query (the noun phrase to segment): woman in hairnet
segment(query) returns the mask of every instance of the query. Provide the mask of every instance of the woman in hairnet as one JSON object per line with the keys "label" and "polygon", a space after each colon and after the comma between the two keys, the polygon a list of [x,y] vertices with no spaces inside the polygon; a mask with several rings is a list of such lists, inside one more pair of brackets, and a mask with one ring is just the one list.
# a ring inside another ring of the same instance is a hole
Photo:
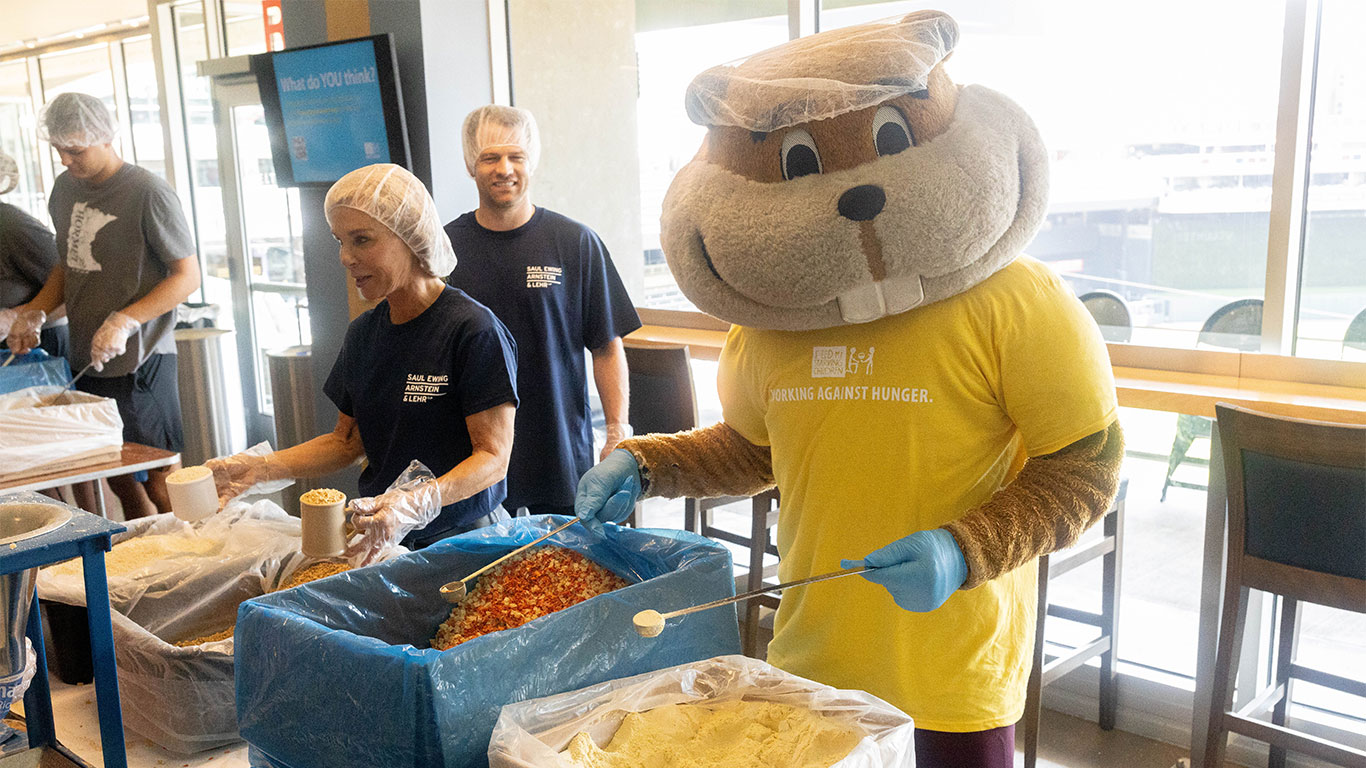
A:
{"label": "woman in hairnet", "polygon": [[369,563],[386,546],[397,542],[416,549],[448,536],[486,525],[501,517],[516,404],[516,350],[512,336],[491,311],[443,281],[457,262],[430,195],[418,178],[395,164],[376,164],[352,171],[332,186],[325,199],[325,215],[340,246],[340,261],[365,299],[381,303],[353,320],[323,390],[340,411],[334,432],[265,456],[241,453],[210,461],[222,504],[272,480],[327,475],[365,456],[369,462],[358,482],[362,495],[347,507],[361,539],[350,550]]}

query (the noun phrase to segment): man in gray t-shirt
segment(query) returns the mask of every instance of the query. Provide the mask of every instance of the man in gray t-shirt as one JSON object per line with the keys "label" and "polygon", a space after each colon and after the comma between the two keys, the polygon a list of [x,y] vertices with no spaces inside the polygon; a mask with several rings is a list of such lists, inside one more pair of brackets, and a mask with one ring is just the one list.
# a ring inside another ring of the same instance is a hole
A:
{"label": "man in gray t-shirt", "polygon": [[[20,307],[10,334],[10,347],[21,352],[37,343],[37,331],[46,315],[64,305],[69,316],[71,369],[77,373],[90,366],[77,388],[116,400],[125,425],[124,440],[179,451],[183,442],[176,375],[175,343],[172,335],[175,307],[199,287],[200,276],[192,237],[173,189],[164,181],[144,169],[123,162],[112,146],[115,122],[102,101],[86,94],[69,93],[58,96],[39,114],[40,134],[53,145],[67,171],[57,178],[48,201],[60,258],[38,295]],[[145,485],[128,476],[109,479],[128,519],[170,509],[163,480],[178,465],[151,472]]]}

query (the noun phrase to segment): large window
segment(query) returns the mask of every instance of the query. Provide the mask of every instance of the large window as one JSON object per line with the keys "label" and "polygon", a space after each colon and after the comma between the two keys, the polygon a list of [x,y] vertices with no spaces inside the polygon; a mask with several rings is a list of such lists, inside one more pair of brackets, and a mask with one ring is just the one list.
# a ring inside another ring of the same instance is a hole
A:
{"label": "large window", "polygon": [[132,158],[136,164],[162,177],[166,178],[165,149],[157,87],[157,80],[150,36],[145,35],[126,39],[122,43],[123,62],[127,86],[129,118],[131,129]]}
{"label": "large window", "polygon": [[26,60],[20,59],[0,64],[0,151],[16,159],[20,171],[18,187],[4,196],[4,201],[22,208],[41,220],[47,220],[46,199],[38,173],[36,146],[36,127],[29,93]]}
{"label": "large window", "polygon": [[[706,129],[691,122],[684,111],[682,96],[693,76],[710,66],[732,60],[787,40],[787,17],[778,15],[752,17],[736,8],[730,15],[713,12],[699,15],[703,22],[651,29],[653,25],[680,21],[678,16],[642,14],[637,23],[636,42],[639,84],[638,117],[641,185],[641,214],[644,267],[643,302],[646,306],[669,309],[693,309],[692,304],[680,293],[665,262],[660,245],[660,217],[663,198],[675,173],[697,153]],[[757,3],[753,6],[762,9],[764,4]]]}
{"label": "large window", "polygon": [[[1366,47],[1362,46],[1358,35],[1366,26],[1366,5],[1352,0],[1325,0],[1322,6],[1312,129],[1313,145],[1310,155],[1306,227],[1295,354],[1314,357],[1366,360]],[[1349,326],[1354,335],[1347,337]]]}
{"label": "large window", "polygon": [[[39,57],[42,103],[48,103],[61,93],[78,92],[94,96],[102,100],[118,121],[122,115],[115,98],[114,71],[111,63],[108,44],[98,43],[90,46],[57,52]],[[46,152],[50,160],[52,172],[50,179],[55,179],[64,170],[55,151]],[[131,142],[121,131],[116,140],[124,157],[130,157]]]}

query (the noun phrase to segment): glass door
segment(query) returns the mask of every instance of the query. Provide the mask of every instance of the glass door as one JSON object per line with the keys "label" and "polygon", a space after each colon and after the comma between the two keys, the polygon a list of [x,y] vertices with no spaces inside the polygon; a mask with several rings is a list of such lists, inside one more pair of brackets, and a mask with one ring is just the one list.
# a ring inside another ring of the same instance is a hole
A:
{"label": "glass door", "polygon": [[298,191],[276,186],[264,116],[255,82],[250,76],[223,76],[214,78],[212,94],[217,140],[228,276],[226,297],[206,297],[209,301],[231,307],[236,334],[249,444],[274,437],[274,421],[267,351],[311,343],[302,246],[302,221]]}

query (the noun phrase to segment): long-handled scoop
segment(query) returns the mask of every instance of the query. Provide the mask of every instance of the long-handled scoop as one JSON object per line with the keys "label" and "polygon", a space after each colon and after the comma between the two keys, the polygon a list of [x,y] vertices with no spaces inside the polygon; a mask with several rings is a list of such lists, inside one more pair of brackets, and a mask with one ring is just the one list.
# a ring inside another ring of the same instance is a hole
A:
{"label": "long-handled scoop", "polygon": [[47,405],[55,404],[60,400],[62,396],[72,389],[78,380],[87,373],[94,364],[93,361],[79,371],[63,388],[46,403]]}
{"label": "long-handled scoop", "polygon": [[458,581],[452,581],[440,587],[439,591],[448,602],[455,603],[462,599],[467,593],[467,582],[488,571],[500,563],[522,552],[563,531],[580,520],[575,517],[537,539],[510,552]]}
{"label": "long-handled scoop", "polygon": [[661,613],[652,609],[639,612],[632,618],[636,632],[644,637],[655,637],[663,631],[667,619],[743,601],[772,592],[855,574],[874,569],[868,566],[857,566],[762,588],[757,590],[665,613]]}

